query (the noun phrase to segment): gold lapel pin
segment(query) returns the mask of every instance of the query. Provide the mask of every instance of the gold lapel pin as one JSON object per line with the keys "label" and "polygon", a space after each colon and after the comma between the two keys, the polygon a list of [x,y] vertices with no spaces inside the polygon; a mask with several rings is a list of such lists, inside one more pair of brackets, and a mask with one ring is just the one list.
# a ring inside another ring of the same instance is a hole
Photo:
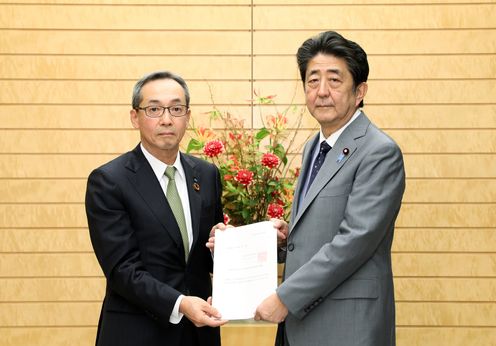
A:
{"label": "gold lapel pin", "polygon": [[200,185],[196,182],[194,182],[193,185],[194,190],[196,191],[200,191]]}

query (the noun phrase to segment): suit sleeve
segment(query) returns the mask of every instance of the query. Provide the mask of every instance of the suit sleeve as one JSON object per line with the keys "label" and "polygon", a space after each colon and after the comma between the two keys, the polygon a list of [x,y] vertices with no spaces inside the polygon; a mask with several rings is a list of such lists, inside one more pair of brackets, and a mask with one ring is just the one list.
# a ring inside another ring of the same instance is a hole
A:
{"label": "suit sleeve", "polygon": [[102,170],[95,170],[89,175],[85,203],[91,240],[95,253],[107,280],[108,286],[124,298],[143,309],[156,319],[168,321],[176,301],[180,294],[178,291],[156,279],[144,268],[135,233],[126,210],[122,193],[118,185],[114,182],[109,173]]}
{"label": "suit sleeve", "polygon": [[[405,185],[404,167],[401,152],[394,142],[387,142],[370,149],[370,151],[358,165],[347,202],[344,210],[344,214],[337,233],[331,241],[323,245],[315,255],[284,281],[277,290],[279,296],[291,313],[299,318],[303,318],[311,311],[308,307],[319,303],[370,259],[378,249],[387,232],[392,231],[397,214],[398,214]],[[328,232],[323,223],[316,232]]]}

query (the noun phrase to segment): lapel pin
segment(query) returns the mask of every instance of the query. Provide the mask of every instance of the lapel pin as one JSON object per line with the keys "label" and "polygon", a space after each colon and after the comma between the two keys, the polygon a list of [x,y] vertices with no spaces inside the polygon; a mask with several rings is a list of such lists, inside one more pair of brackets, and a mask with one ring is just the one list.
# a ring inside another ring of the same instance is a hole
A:
{"label": "lapel pin", "polygon": [[194,180],[193,187],[195,191],[200,191],[200,186],[197,181],[197,180],[196,176],[193,180]]}
{"label": "lapel pin", "polygon": [[340,163],[344,158],[346,156],[349,154],[349,150],[348,148],[344,148],[342,152],[338,157],[336,161],[338,163]]}

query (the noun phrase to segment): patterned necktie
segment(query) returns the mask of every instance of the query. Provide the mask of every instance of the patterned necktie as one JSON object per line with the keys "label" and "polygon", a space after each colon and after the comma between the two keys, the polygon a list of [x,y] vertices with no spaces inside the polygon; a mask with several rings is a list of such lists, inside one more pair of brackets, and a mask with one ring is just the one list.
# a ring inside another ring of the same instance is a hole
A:
{"label": "patterned necktie", "polygon": [[175,182],[175,172],[176,168],[173,166],[167,166],[165,173],[169,180],[167,185],[166,196],[180,230],[181,236],[182,237],[186,260],[187,260],[189,251],[189,241],[185,218],[183,209],[181,201]]}
{"label": "patterned necktie", "polygon": [[325,160],[326,154],[331,150],[331,146],[325,141],[323,141],[320,145],[320,149],[318,154],[313,164],[310,178],[307,189],[307,192]]}

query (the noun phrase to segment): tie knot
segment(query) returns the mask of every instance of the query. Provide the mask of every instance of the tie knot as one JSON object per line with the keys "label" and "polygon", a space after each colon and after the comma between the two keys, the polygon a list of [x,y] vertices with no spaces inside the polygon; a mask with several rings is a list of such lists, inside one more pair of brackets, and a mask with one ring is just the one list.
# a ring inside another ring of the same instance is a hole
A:
{"label": "tie knot", "polygon": [[176,168],[173,166],[167,166],[166,171],[165,169],[165,174],[170,180],[174,180],[175,176],[175,172]]}
{"label": "tie knot", "polygon": [[323,141],[320,145],[320,152],[324,154],[326,154],[331,150],[331,146],[325,141]]}

